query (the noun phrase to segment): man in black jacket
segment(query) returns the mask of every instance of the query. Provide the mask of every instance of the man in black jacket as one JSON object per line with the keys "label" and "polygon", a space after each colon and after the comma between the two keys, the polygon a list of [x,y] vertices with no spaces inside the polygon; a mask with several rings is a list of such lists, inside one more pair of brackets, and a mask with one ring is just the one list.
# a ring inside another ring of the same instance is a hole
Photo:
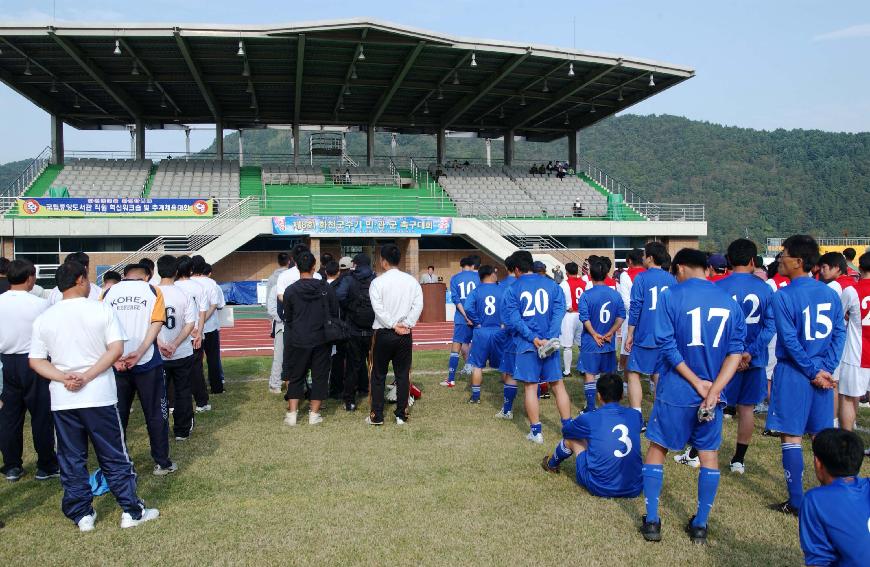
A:
{"label": "man in black jacket", "polygon": [[314,278],[315,257],[307,250],[296,257],[301,279],[286,288],[283,294],[283,314],[285,323],[284,344],[283,378],[289,383],[285,397],[288,402],[284,425],[296,426],[300,400],[303,398],[306,379],[309,370],[312,377],[309,424],[314,425],[323,421],[320,411],[322,402],[327,396],[330,367],[331,344],[325,338],[324,327],[328,317],[338,318],[339,307],[334,290],[324,281]]}
{"label": "man in black jacket", "polygon": [[371,262],[369,255],[361,253],[353,258],[351,271],[339,280],[336,293],[350,330],[351,334],[346,344],[346,369],[344,380],[343,397],[346,411],[356,411],[356,396],[358,391],[367,395],[369,387],[368,367],[373,331],[374,314],[369,295],[369,287],[375,276],[370,266]]}

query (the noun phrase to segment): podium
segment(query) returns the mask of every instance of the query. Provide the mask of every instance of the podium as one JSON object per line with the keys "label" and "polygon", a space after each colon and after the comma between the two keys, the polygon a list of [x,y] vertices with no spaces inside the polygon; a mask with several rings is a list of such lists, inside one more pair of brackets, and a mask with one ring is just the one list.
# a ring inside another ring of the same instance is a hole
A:
{"label": "podium", "polygon": [[423,295],[423,309],[419,321],[425,323],[443,323],[446,319],[446,309],[445,305],[446,297],[446,288],[445,283],[440,283],[421,284]]}

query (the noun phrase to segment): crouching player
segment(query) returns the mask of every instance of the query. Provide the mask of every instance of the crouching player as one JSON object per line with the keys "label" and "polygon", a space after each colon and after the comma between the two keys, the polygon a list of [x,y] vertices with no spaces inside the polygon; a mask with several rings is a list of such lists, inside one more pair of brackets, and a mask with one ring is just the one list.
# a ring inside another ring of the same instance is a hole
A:
{"label": "crouching player", "polygon": [[679,283],[660,295],[654,331],[658,347],[661,351],[661,376],[646,435],[650,442],[643,469],[643,480],[646,509],[641,532],[646,541],[661,541],[661,522],[658,509],[663,480],[663,464],[668,450],[681,450],[688,442],[698,449],[701,467],[698,482],[698,506],[696,514],[685,528],[693,543],[706,543],[707,521],[719,485],[718,452],[722,435],[722,405],[718,398],[735,373],[742,357],[746,332],[745,318],[739,305],[724,291],[706,279],[706,255],[699,250],[683,249],[673,259],[672,270]]}
{"label": "crouching player", "polygon": [[480,285],[471,291],[464,304],[465,313],[473,324],[473,336],[468,361],[472,368],[471,396],[467,403],[479,404],[483,369],[488,361],[491,368],[499,368],[501,356],[502,336],[501,318],[499,309],[505,287],[498,284],[494,268],[489,265],[482,265],[478,271]]}
{"label": "crouching player", "polygon": [[642,463],[640,452],[640,433],[642,422],[641,414],[630,408],[624,407],[619,404],[623,394],[623,381],[618,374],[609,373],[601,375],[597,383],[597,395],[603,405],[597,411],[580,415],[563,426],[563,438],[556,447],[552,455],[544,458],[542,465],[545,471],[557,473],[561,462],[576,454],[576,482],[595,496],[611,498],[618,497],[634,498],[641,494],[643,485],[641,473]]}
{"label": "crouching player", "polygon": [[814,463],[815,472],[821,486],[811,489],[805,494],[799,517],[799,534],[806,565],[828,565],[851,566],[866,565],[870,551],[870,479],[858,477],[863,457],[861,440],[854,432],[830,428],[818,433],[813,441]]}
{"label": "crouching player", "polygon": [[583,326],[583,337],[580,343],[580,357],[577,368],[586,375],[584,390],[586,401],[586,407],[583,412],[596,410],[596,396],[595,375],[616,372],[615,334],[619,330],[626,315],[621,296],[606,284],[608,266],[604,259],[596,259],[590,262],[590,275],[593,285],[591,289],[582,295],[578,303],[579,320]]}

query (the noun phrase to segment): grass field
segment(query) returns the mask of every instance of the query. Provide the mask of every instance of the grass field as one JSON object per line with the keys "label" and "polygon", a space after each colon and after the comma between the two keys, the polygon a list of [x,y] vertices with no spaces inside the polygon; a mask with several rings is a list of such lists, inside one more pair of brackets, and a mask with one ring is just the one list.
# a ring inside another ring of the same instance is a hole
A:
{"label": "grass field", "polygon": [[[443,352],[415,352],[415,382],[425,391],[407,426],[364,427],[365,408],[350,415],[330,400],[321,426],[283,427],[283,399],[266,392],[269,358],[240,358],[226,360],[227,394],[213,397],[214,411],[199,417],[192,440],[171,445],[180,472],[165,478],[153,477],[141,412],[135,413],[129,434],[130,452],[141,470],[139,495],[162,512],[158,520],[132,530],[119,529],[120,512],[110,494],[94,501],[99,515],[95,532],[83,534],[59,512],[61,492],[58,481],[39,483],[31,479],[35,466],[28,439],[25,460],[28,476],[17,483],[0,483],[0,517],[8,524],[0,533],[0,565],[20,564],[343,565],[640,565],[799,565],[802,559],[797,536],[797,520],[765,509],[767,504],[785,499],[778,440],[757,436],[748,454],[746,476],[724,473],[710,523],[709,546],[691,546],[681,528],[695,510],[696,470],[667,462],[662,507],[664,542],[646,544],[637,532],[644,500],[603,500],[588,495],[573,482],[573,462],[565,462],[561,476],[546,475],[538,463],[558,440],[558,417],[553,400],[543,401],[544,447],[525,441],[527,426],[518,397],[513,424],[493,419],[501,403],[501,389],[495,374],[487,374],[481,406],[468,406],[461,387],[450,391],[437,387],[446,358]],[[726,465],[734,446],[736,424],[726,420],[721,464]],[[814,485],[808,440],[805,446],[807,488]],[[582,400],[581,385],[575,377],[569,387],[574,403]],[[870,412],[863,409],[859,421],[870,422]]]}

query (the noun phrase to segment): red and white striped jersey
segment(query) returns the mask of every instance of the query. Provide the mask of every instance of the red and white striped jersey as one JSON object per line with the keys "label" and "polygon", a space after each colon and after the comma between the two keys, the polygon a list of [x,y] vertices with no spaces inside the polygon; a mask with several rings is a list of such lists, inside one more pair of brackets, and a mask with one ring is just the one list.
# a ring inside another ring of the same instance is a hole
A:
{"label": "red and white striped jersey", "polygon": [[842,298],[844,311],[847,315],[847,336],[843,359],[844,363],[863,368],[870,369],[870,279],[862,279],[855,285],[845,289]]}

